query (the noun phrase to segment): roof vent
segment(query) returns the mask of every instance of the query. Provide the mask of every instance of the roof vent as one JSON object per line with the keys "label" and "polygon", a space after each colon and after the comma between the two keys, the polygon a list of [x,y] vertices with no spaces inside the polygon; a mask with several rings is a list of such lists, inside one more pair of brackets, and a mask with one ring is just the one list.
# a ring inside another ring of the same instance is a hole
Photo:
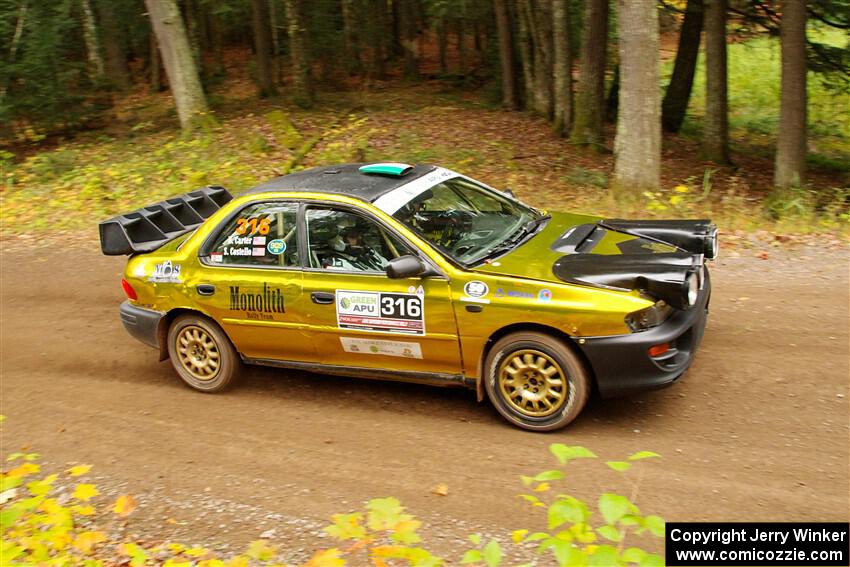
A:
{"label": "roof vent", "polygon": [[415,168],[412,165],[400,163],[376,163],[374,164],[368,164],[360,167],[359,171],[363,173],[370,174],[389,175],[387,176],[401,177],[411,172]]}

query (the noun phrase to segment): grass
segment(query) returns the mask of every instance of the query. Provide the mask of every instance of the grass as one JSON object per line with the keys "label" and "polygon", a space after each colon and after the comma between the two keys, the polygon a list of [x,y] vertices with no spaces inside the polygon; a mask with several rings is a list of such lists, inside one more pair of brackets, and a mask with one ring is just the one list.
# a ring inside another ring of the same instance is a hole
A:
{"label": "grass", "polygon": [[[779,38],[760,37],[745,42],[729,44],[728,49],[729,103],[730,136],[734,139],[742,140],[755,152],[771,154],[779,121],[780,81],[781,60]],[[821,75],[810,71],[807,84],[810,162],[815,166],[844,171],[850,170],[850,91],[830,87]],[[705,89],[704,52],[701,52],[683,133],[698,134],[705,111]],[[841,30],[819,28],[811,24],[808,33],[810,38],[835,46],[845,46],[850,40]],[[663,68],[663,84],[667,85],[674,61],[668,61]]]}

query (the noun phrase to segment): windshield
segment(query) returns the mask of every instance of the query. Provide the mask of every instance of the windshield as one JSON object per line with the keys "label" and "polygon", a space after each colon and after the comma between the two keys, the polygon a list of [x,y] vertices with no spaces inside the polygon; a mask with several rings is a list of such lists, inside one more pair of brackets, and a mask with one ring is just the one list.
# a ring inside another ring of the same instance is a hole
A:
{"label": "windshield", "polygon": [[537,211],[464,178],[454,177],[427,188],[418,187],[414,192],[403,187],[398,190],[411,197],[401,204],[394,197],[393,207],[399,206],[395,211],[388,211],[398,220],[435,246],[450,258],[463,265],[471,265],[505,252],[512,248],[533,231],[535,222],[542,217]]}

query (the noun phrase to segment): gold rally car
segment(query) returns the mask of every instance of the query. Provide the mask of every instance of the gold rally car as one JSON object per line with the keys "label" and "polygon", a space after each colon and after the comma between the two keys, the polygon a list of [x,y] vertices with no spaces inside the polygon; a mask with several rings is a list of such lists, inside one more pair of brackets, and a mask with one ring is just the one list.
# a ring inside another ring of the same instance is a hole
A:
{"label": "gold rally car", "polygon": [[314,168],[274,179],[234,197],[223,187],[206,187],[99,223],[103,254],[130,255],[122,285],[128,298],[119,310],[128,333],[159,350],[161,361],[169,358],[182,381],[199,391],[216,392],[232,384],[244,363],[334,374],[474,388],[480,401],[486,396],[509,422],[528,430],[551,431],[575,420],[593,391],[604,397],[671,384],[690,366],[705,328],[711,287],[705,262],[717,254],[717,229],[708,221],[627,221],[537,210],[500,191],[445,168],[423,164],[349,164]]}

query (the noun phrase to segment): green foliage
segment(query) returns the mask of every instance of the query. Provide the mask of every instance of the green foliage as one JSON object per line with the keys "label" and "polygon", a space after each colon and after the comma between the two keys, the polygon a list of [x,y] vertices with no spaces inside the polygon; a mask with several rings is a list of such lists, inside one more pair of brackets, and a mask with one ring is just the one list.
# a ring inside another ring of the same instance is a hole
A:
{"label": "green foliage", "polygon": [[[728,45],[729,117],[731,135],[753,145],[772,146],[777,132],[779,115],[781,58],[779,38],[762,36]],[[810,70],[808,75],[807,94],[807,115],[811,152],[846,163],[850,154],[850,113],[840,110],[850,108],[850,94],[846,88],[835,89],[828,76]],[[701,53],[696,71],[687,119],[684,128],[685,132],[698,130],[705,113],[705,80],[704,53]],[[846,49],[850,48],[850,38],[840,30],[823,28],[811,22],[807,33],[810,40],[816,40],[826,46]],[[672,70],[672,60],[663,66],[666,76],[662,80],[666,85]]]}
{"label": "green foliage", "polygon": [[[205,548],[177,543],[145,544],[124,539],[128,518],[137,507],[133,496],[121,495],[108,507],[94,484],[79,481],[91,473],[92,465],[76,465],[60,474],[42,475],[38,454],[17,452],[6,457],[9,467],[0,473],[0,552],[4,564],[30,564],[97,567],[124,562],[133,567],[160,564],[167,566],[194,565],[201,567],[246,567],[250,565],[277,565],[280,560],[278,547],[265,540],[252,541],[242,554],[224,558]],[[576,497],[558,493],[548,504],[529,494],[534,507],[546,507],[547,529],[533,532],[527,529],[515,530],[510,537],[514,544],[525,544],[516,553],[532,554],[525,566],[531,565],[535,555],[547,565],[578,566],[664,565],[661,557],[634,546],[625,548],[625,539],[632,534],[647,534],[661,539],[664,535],[664,520],[656,515],[643,515],[631,499],[615,493],[603,493],[594,507]],[[324,531],[340,544],[336,547],[316,551],[303,567],[342,567],[349,565],[440,567],[444,561],[418,545],[421,541],[418,531],[422,523],[409,514],[395,497],[369,500],[364,511],[336,514]],[[468,538],[474,547],[464,552],[459,563],[500,567],[507,553],[498,539],[472,534]],[[572,462],[597,456],[583,447],[552,444],[550,450],[561,465],[574,466]],[[533,484],[538,494],[550,491],[548,481],[564,481],[564,472],[555,468],[522,479],[526,486]],[[660,456],[644,450],[627,458],[632,462]],[[637,492],[639,481],[632,482],[632,499]]]}
{"label": "green foliage", "polygon": [[[0,0],[0,36],[3,46],[0,50],[0,136],[24,140],[28,138],[26,126],[37,130],[51,130],[75,127],[93,112],[92,101],[86,99],[86,94],[92,92],[93,85],[85,73],[85,65],[73,56],[79,31],[75,9],[79,4],[68,0],[49,2],[17,2],[13,0]],[[12,53],[12,45],[19,25],[21,33]]]}

